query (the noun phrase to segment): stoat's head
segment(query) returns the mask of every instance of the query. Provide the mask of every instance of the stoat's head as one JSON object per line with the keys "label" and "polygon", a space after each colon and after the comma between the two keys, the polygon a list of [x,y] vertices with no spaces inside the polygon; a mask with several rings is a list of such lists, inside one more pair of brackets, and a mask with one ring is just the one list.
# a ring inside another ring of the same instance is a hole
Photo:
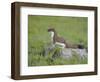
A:
{"label": "stoat's head", "polygon": [[55,29],[54,28],[50,28],[49,27],[48,32],[55,32]]}
{"label": "stoat's head", "polygon": [[48,32],[50,32],[52,38],[54,36],[55,30],[56,29],[50,28],[49,27]]}

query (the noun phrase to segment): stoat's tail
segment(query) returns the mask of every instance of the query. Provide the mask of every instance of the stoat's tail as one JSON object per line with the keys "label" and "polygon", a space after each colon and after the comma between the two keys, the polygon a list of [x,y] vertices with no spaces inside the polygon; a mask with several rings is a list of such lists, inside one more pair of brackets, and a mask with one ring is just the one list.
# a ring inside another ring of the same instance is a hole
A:
{"label": "stoat's tail", "polygon": [[76,46],[80,49],[84,49],[85,48],[84,45],[80,44],[79,44]]}
{"label": "stoat's tail", "polygon": [[80,49],[86,49],[86,52],[88,52],[88,47],[83,46],[85,45],[79,44],[78,47]]}

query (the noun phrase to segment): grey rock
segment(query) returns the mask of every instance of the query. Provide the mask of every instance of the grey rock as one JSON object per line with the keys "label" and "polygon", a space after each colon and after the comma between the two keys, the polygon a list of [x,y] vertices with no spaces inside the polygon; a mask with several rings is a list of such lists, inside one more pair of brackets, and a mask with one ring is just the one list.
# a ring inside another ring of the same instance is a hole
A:
{"label": "grey rock", "polygon": [[[72,57],[74,55],[78,55],[78,57],[82,58],[87,57],[88,52],[87,51],[86,49],[80,49],[76,48],[78,49],[68,48],[61,48],[61,50],[59,52],[60,55],[57,56],[57,54],[54,54],[53,57],[58,57],[59,56],[64,58],[68,58],[67,59]],[[45,51],[44,55],[46,56],[56,48],[55,46],[52,46],[52,44],[49,44],[47,47],[46,45],[44,49]]]}
{"label": "grey rock", "polygon": [[67,49],[62,49],[62,53],[61,56],[65,58],[69,58],[73,56],[74,54],[79,56],[80,57],[86,57],[87,56],[87,52],[86,49],[78,49],[66,48]]}
{"label": "grey rock", "polygon": [[61,52],[61,57],[65,58],[69,58],[72,57],[72,50],[70,49],[62,49]]}

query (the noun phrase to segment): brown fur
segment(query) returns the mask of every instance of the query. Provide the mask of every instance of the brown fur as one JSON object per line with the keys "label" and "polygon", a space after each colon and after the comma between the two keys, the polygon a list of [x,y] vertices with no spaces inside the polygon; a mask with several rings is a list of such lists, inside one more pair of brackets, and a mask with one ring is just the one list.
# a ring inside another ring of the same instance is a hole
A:
{"label": "brown fur", "polygon": [[69,48],[79,48],[84,46],[81,45],[69,43],[68,41],[64,41],[66,40],[62,37],[59,37],[56,32],[54,28],[50,28],[49,30],[48,28],[48,32],[53,31],[54,32],[53,43],[55,44],[57,42],[63,43],[67,46],[64,47]]}

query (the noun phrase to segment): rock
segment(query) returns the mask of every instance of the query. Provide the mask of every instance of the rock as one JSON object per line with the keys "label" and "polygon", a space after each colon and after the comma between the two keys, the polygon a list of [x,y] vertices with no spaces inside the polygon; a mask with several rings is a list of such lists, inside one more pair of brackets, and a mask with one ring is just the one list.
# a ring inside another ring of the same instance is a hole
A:
{"label": "rock", "polygon": [[71,58],[74,54],[79,56],[80,57],[87,57],[87,53],[86,49],[78,49],[66,48],[67,49],[62,49],[62,53],[61,56],[65,58]]}
{"label": "rock", "polygon": [[70,49],[62,49],[61,52],[61,57],[65,58],[69,58],[72,57],[72,50]]}
{"label": "rock", "polygon": [[[77,49],[73,49],[73,48],[60,48],[60,51],[59,48],[51,45],[49,45],[44,47],[44,51],[45,51],[44,56],[48,56],[48,54],[52,53],[51,54],[54,54],[52,55],[53,56],[53,58],[59,57],[58,56],[63,57],[63,58],[71,58],[73,55],[76,55],[81,58],[87,57],[87,54],[88,53],[86,49],[79,49],[77,48]],[[58,52],[57,49],[58,49]],[[57,52],[55,53],[55,52]],[[56,50],[56,51],[55,51]],[[60,54],[60,55],[59,55]]]}
{"label": "rock", "polygon": [[86,49],[73,49],[71,50],[80,56],[80,57],[87,56],[87,52]]}

